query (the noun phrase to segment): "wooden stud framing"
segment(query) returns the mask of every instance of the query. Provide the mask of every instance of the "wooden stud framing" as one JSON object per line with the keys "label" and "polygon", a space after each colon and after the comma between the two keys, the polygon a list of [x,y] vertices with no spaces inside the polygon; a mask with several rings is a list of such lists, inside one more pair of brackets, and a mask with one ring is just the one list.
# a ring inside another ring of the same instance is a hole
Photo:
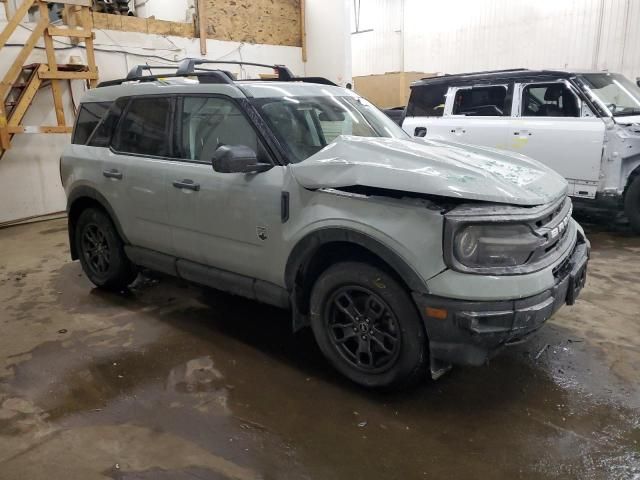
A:
{"label": "wooden stud framing", "polygon": [[[93,35],[89,37],[85,38],[86,51],[89,74],[85,78],[89,79],[90,87],[95,88],[97,84],[98,73],[95,58]],[[81,24],[85,31],[91,32],[93,28],[93,18],[89,9],[90,8],[82,8],[80,14]]]}
{"label": "wooden stud framing", "polygon": [[40,77],[42,79],[71,80],[97,80],[97,74],[92,72],[72,71],[60,71],[58,70],[54,72],[50,71],[41,72]]}
{"label": "wooden stud framing", "polygon": [[63,28],[53,27],[49,26],[48,29],[48,35],[53,36],[59,36],[81,38],[92,38],[93,34],[91,30],[70,28]]}
{"label": "wooden stud framing", "polygon": [[[56,117],[59,126],[63,126],[66,124],[61,87],[58,79],[52,76],[51,86],[55,109]],[[48,30],[45,30],[44,35],[44,40],[47,58],[49,66],[49,70],[52,74],[56,74],[58,70],[57,65],[57,61],[52,37],[49,35]],[[39,11],[41,18],[46,18],[48,24],[48,8],[46,2],[39,2]]]}
{"label": "wooden stud framing", "polygon": [[[0,49],[4,46],[22,19],[33,5],[39,6],[40,19],[22,48],[0,82],[0,149],[5,150],[9,148],[11,137],[19,133],[71,133],[73,128],[66,124],[60,81],[80,79],[89,80],[91,88],[96,86],[98,77],[94,48],[93,20],[90,9],[93,0],[24,0],[4,29],[0,33]],[[20,124],[27,110],[45,79],[51,80],[51,85],[58,126],[24,126]],[[75,40],[84,39],[86,46],[88,71],[60,71],[58,67],[55,48],[53,42],[53,36],[64,36]],[[47,64],[41,64],[31,77],[7,119],[5,100],[21,73],[24,65],[40,37],[43,37],[47,58]],[[66,28],[50,25],[48,8],[47,4],[53,2],[65,4],[65,15],[69,21]]]}
{"label": "wooden stud framing", "polygon": [[48,16],[39,20],[25,44],[25,45],[18,55],[0,83],[0,100],[3,102],[9,90],[18,77],[26,60],[35,46],[38,40],[42,35],[48,25]]}
{"label": "wooden stud framing", "polygon": [[25,0],[22,4],[16,11],[7,24],[2,32],[0,32],[0,49],[3,48],[7,41],[23,18],[27,13],[29,9],[33,4],[35,0]]}

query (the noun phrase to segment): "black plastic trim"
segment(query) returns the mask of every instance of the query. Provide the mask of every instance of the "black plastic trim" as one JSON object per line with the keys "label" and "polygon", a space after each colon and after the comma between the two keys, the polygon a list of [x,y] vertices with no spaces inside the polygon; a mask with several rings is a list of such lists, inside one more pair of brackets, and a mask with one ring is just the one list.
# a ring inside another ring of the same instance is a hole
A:
{"label": "black plastic trim", "polygon": [[[119,235],[125,244],[129,243],[125,234],[112,207],[106,198],[94,188],[86,185],[80,185],[73,189],[68,196],[66,211],[70,214],[74,204],[84,198],[90,199],[96,202],[107,212]],[[75,236],[73,230],[74,227],[69,216],[68,229],[70,247],[72,259],[77,259],[77,251],[75,243]]]}
{"label": "black plastic trim", "polygon": [[281,194],[281,219],[282,223],[286,223],[289,219],[290,213],[290,196],[289,192],[283,191]]}
{"label": "black plastic trim", "polygon": [[293,291],[297,272],[307,264],[322,245],[334,242],[342,242],[355,244],[364,248],[380,258],[392,268],[404,281],[412,291],[427,293],[427,288],[425,283],[408,263],[388,247],[370,236],[357,231],[345,228],[323,228],[310,233],[298,242],[290,254],[285,271],[285,283],[288,291]]}

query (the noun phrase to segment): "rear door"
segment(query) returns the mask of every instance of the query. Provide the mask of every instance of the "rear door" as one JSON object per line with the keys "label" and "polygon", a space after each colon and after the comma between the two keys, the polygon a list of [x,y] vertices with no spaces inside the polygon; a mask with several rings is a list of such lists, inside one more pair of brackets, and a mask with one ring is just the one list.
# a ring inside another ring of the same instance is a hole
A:
{"label": "rear door", "polygon": [[576,90],[566,81],[560,80],[553,82],[537,82],[517,84],[515,91],[514,118],[509,136],[508,148],[531,157],[545,164],[565,177],[569,181],[571,195],[594,199],[598,184],[605,132],[604,122],[593,114],[587,105],[580,99]]}
{"label": "rear door", "polygon": [[417,137],[438,138],[450,138],[449,126],[443,117],[445,109],[447,94],[449,88],[447,84],[436,84],[434,85],[421,85],[412,87],[411,93],[402,127],[409,135]]}
{"label": "rear door", "polygon": [[121,182],[122,187],[114,198],[117,208],[117,214],[122,224],[129,241],[134,245],[165,253],[172,253],[171,234],[168,219],[166,165],[173,155],[171,137],[172,118],[176,97],[168,96],[142,96],[131,98],[124,111],[112,140],[110,153],[105,160],[105,171],[114,175],[113,181]]}
{"label": "rear door", "polygon": [[[418,89],[423,87],[415,87],[412,96],[419,103],[421,100],[428,109],[431,104],[431,115],[441,112],[441,116],[419,117],[408,118],[403,127],[408,133],[420,137],[423,132],[427,138],[443,138],[448,140],[497,148],[506,148],[510,119],[513,85],[508,83],[502,83],[493,85],[457,86],[448,88],[443,104],[433,107],[436,91],[432,88],[431,92],[420,93]],[[421,113],[418,107],[413,109],[411,113]]]}

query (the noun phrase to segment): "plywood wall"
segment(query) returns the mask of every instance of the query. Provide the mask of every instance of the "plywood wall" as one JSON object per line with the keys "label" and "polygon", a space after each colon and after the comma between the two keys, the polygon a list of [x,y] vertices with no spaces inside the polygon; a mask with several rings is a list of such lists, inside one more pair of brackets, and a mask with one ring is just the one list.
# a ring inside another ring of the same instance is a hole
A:
{"label": "plywood wall", "polygon": [[301,9],[300,0],[206,0],[206,11],[208,30],[208,37],[213,39],[263,44],[298,46],[302,46],[301,33]]}

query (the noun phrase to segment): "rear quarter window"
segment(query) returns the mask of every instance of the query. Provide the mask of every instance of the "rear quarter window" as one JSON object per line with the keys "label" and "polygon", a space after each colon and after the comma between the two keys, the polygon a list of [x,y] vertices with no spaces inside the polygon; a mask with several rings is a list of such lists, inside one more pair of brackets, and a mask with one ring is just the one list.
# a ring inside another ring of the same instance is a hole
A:
{"label": "rear quarter window", "polygon": [[431,85],[417,86],[412,89],[407,109],[406,116],[416,116],[439,117],[443,116],[448,86],[443,84],[441,85]]}
{"label": "rear quarter window", "polygon": [[75,144],[85,145],[93,132],[111,106],[112,102],[98,102],[94,103],[85,103],[81,104],[73,134],[72,143]]}

